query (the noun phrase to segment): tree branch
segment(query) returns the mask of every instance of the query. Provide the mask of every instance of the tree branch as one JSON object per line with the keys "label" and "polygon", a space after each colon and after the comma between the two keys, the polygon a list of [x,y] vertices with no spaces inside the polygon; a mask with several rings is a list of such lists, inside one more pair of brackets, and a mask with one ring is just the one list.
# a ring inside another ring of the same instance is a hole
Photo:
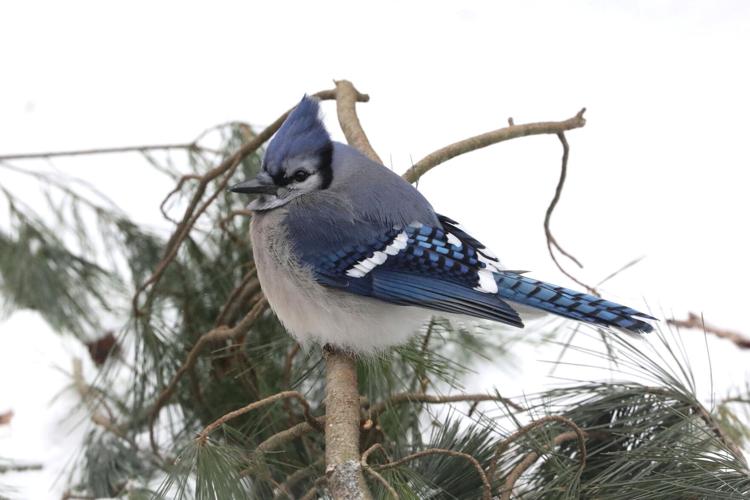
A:
{"label": "tree branch", "polygon": [[356,366],[356,361],[351,355],[335,351],[327,346],[324,352],[326,364],[326,422],[325,431],[326,443],[325,448],[327,484],[334,498],[370,499],[371,495],[363,476],[361,467],[359,446],[360,438],[359,399]]}
{"label": "tree branch", "polygon": [[491,486],[487,476],[478,460],[469,454],[452,450],[436,448],[428,448],[414,453],[395,461],[372,467],[379,471],[395,467],[424,456],[438,454],[462,458],[468,461],[473,465],[477,472],[483,485],[483,500],[491,500]]}
{"label": "tree branch", "polygon": [[524,408],[510,400],[499,395],[481,394],[461,394],[446,396],[442,396],[419,393],[399,393],[384,401],[375,404],[370,407],[368,414],[369,419],[374,421],[385,411],[393,406],[403,403],[416,403],[443,404],[457,402],[469,402],[498,401],[503,403],[517,411],[524,411]]}
{"label": "tree branch", "polygon": [[704,332],[712,334],[720,338],[726,339],[732,342],[738,347],[742,349],[750,349],[750,338],[743,336],[741,333],[716,327],[705,323],[702,316],[689,311],[687,319],[679,320],[673,318],[666,320],[668,324],[676,326],[679,328],[698,329],[703,330]]}
{"label": "tree branch", "polygon": [[154,433],[154,424],[162,407],[167,403],[174,393],[181,377],[193,367],[204,347],[211,343],[232,338],[247,331],[267,307],[267,300],[262,296],[239,323],[231,328],[221,326],[213,329],[201,336],[189,353],[183,364],[177,371],[168,385],[161,393],[150,412],[149,435],[151,446],[155,454],[159,455]]}
{"label": "tree branch", "polygon": [[349,145],[357,149],[376,162],[382,164],[382,161],[372,147],[368,139],[361,126],[355,110],[355,105],[362,95],[353,85],[350,81],[344,80],[335,81],[336,89],[337,114],[340,125]]}
{"label": "tree branch", "polygon": [[408,182],[413,183],[431,169],[459,155],[511,139],[532,135],[549,134],[556,134],[565,131],[583,127],[586,123],[583,117],[585,107],[573,117],[563,121],[555,122],[541,122],[517,125],[511,124],[507,127],[468,138],[437,150],[429,154],[412,166],[403,176]]}
{"label": "tree branch", "polygon": [[226,422],[249,412],[277,401],[281,399],[290,398],[296,399],[303,406],[303,412],[306,422],[312,427],[320,431],[324,431],[322,425],[312,416],[309,404],[302,394],[297,391],[283,391],[247,405],[239,409],[230,412],[224,415],[207,426],[200,432],[196,439],[201,444],[205,444],[209,435],[215,430]]}
{"label": "tree branch", "polygon": [[583,430],[578,427],[572,420],[561,416],[552,415],[540,418],[517,430],[499,444],[490,463],[489,472],[490,476],[494,478],[496,471],[499,457],[510,444],[518,438],[527,434],[532,430],[549,422],[557,422],[572,428],[575,433],[578,440],[579,449],[581,456],[580,461],[581,463],[578,474],[580,475],[585,467],[586,459],[586,446],[585,442],[586,436]]}
{"label": "tree branch", "polygon": [[[540,455],[537,451],[532,451],[525,456],[512,470],[507,477],[502,490],[501,500],[510,500],[513,488],[520,477],[528,468],[536,462]],[[552,442],[553,446],[557,446],[565,442],[580,438],[576,431],[567,431],[556,436]],[[581,470],[585,465],[585,460],[582,459]],[[587,433],[583,433],[585,437]]]}
{"label": "tree branch", "polygon": [[0,161],[38,159],[47,159],[57,157],[78,156],[134,152],[140,152],[160,150],[164,150],[183,149],[193,151],[204,151],[219,154],[214,150],[200,146],[195,142],[189,143],[181,143],[154,145],[131,146],[74,150],[16,154],[0,155]]}

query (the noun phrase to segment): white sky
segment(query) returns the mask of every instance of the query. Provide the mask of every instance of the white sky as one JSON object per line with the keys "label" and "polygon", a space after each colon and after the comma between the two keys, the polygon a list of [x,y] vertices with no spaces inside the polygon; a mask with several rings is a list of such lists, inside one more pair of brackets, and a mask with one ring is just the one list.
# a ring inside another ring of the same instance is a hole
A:
{"label": "white sky", "polygon": [[[376,7],[350,2],[202,2],[28,2],[0,5],[0,154],[65,149],[190,141],[205,128],[231,119],[266,125],[306,93],[332,87],[332,78],[348,78],[372,99],[358,108],[375,150],[398,172],[445,143],[503,126],[510,115],[517,122],[566,119],[587,106],[587,127],[568,133],[571,151],[567,186],[552,226],[561,244],[585,262],[579,277],[594,283],[632,259],[645,255],[644,261],[605,285],[607,297],[683,317],[687,311],[703,312],[708,322],[750,333],[746,285],[750,280],[748,219],[750,83],[750,3],[672,1],[602,2],[379,2]],[[455,159],[428,174],[418,186],[441,212],[466,224],[512,268],[532,269],[537,277],[568,285],[547,257],[541,221],[557,180],[561,150],[555,136],[520,139]],[[76,345],[56,339],[33,314],[21,314],[0,325],[0,412],[11,407],[17,415],[11,428],[0,428],[0,456],[39,457],[59,465],[59,457],[70,453],[70,442],[62,443],[53,459],[60,412],[48,402],[66,381],[50,365],[69,366],[71,355],[84,355]],[[170,185],[148,173],[135,156],[56,161],[57,167],[93,182],[141,220],[158,225],[158,203]],[[735,384],[748,377],[748,355],[711,338],[711,348]],[[26,475],[26,497],[59,498],[60,484],[50,493],[50,472]],[[327,123],[339,138],[333,105],[326,104]],[[32,384],[22,391],[11,380]]]}

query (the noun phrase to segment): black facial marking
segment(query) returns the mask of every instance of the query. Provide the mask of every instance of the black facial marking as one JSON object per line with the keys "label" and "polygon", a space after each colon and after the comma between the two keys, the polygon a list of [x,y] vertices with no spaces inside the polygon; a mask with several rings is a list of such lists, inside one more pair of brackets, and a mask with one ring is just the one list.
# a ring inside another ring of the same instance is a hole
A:
{"label": "black facial marking", "polygon": [[330,141],[325,148],[320,151],[320,161],[318,169],[318,172],[321,178],[321,184],[320,189],[326,189],[330,186],[333,177],[332,166],[333,145]]}

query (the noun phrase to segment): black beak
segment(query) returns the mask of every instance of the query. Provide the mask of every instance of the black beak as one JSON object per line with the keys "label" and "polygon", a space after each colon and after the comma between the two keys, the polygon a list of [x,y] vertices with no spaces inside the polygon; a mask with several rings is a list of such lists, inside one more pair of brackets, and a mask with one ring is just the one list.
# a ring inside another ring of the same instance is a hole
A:
{"label": "black beak", "polygon": [[256,178],[242,182],[230,187],[229,190],[234,193],[251,194],[276,194],[278,187],[274,184],[269,184],[266,182],[259,180],[256,176]]}

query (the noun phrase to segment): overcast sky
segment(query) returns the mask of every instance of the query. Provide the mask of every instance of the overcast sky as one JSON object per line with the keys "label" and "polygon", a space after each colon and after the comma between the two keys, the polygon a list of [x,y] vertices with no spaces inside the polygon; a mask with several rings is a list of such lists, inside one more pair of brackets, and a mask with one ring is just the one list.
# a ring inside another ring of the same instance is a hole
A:
{"label": "overcast sky", "polygon": [[[306,93],[332,87],[332,78],[348,78],[372,100],[359,106],[361,120],[380,156],[399,173],[431,151],[455,140],[503,126],[511,116],[518,122],[568,119],[585,105],[588,124],[567,134],[571,147],[568,183],[552,224],[559,241],[586,265],[576,274],[594,283],[626,263],[644,255],[643,261],[603,286],[606,297],[682,318],[689,311],[702,312],[708,322],[750,334],[746,284],[750,281],[748,220],[750,83],[750,3],[741,1],[541,2],[380,2],[366,8],[355,2],[268,2],[254,6],[249,2],[24,2],[0,5],[0,154],[67,149],[190,141],[208,126],[236,119],[265,126]],[[570,285],[547,257],[542,222],[559,174],[560,146],[554,135],[515,140],[455,159],[428,174],[418,185],[439,211],[465,224],[512,268],[533,269],[535,277]],[[71,355],[81,355],[73,343],[59,340],[32,314],[19,314],[0,326],[0,412],[11,407],[17,414],[11,428],[0,428],[0,456],[64,457],[76,435],[59,442],[58,409],[48,410],[49,399],[65,382],[50,365],[69,366]],[[158,203],[170,185],[152,174],[135,156],[55,161],[58,168],[93,182],[142,221],[158,225]],[[713,354],[726,360],[727,380],[747,378],[748,354],[737,354],[728,343],[711,339]],[[29,487],[35,498],[60,497],[49,492],[50,473],[42,473]],[[332,103],[324,104],[328,127],[340,138]],[[16,387],[8,380],[25,380],[38,390]]]}

